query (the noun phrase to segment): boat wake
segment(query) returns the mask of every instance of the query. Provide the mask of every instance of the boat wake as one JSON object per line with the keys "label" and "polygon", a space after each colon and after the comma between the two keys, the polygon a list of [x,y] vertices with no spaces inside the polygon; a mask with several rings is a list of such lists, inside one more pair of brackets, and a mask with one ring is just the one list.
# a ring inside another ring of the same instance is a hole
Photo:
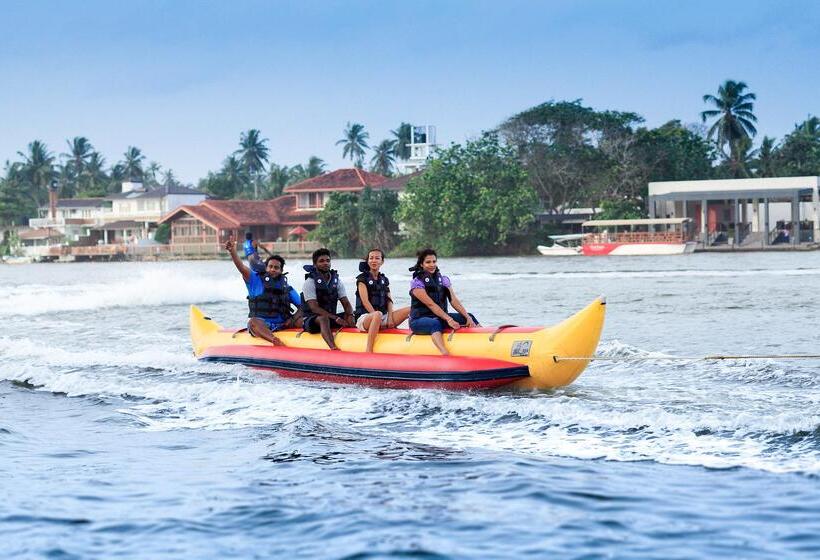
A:
{"label": "boat wake", "polygon": [[[783,362],[665,362],[663,356],[612,340],[603,342],[599,353],[612,357],[646,357],[646,361],[594,362],[574,385],[549,392],[519,393],[464,393],[385,390],[284,379],[234,365],[198,363],[191,355],[187,340],[180,336],[158,347],[148,341],[126,351],[112,347],[80,352],[69,347],[46,347],[32,339],[0,338],[0,378],[25,388],[91,399],[114,409],[144,430],[208,429],[287,429],[304,438],[309,431],[366,441],[351,445],[351,453],[369,453],[376,441],[381,452],[402,455],[449,453],[473,449],[533,455],[697,465],[713,468],[745,467],[775,472],[820,473],[820,395],[817,368]],[[285,461],[295,446],[286,438],[271,449],[270,460]]]}

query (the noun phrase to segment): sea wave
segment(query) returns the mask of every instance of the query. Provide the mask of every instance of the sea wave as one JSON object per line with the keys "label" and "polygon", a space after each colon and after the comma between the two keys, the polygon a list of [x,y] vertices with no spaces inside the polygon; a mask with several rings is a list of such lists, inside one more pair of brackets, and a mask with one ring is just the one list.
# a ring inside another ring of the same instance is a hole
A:
{"label": "sea wave", "polygon": [[204,302],[231,301],[242,301],[246,294],[240,280],[233,276],[201,278],[194,278],[179,271],[165,270],[142,270],[133,277],[108,283],[100,283],[90,279],[86,284],[58,285],[32,284],[15,286],[0,294],[0,316],[29,316],[60,312],[94,310],[103,308],[157,306],[173,304],[196,304]]}

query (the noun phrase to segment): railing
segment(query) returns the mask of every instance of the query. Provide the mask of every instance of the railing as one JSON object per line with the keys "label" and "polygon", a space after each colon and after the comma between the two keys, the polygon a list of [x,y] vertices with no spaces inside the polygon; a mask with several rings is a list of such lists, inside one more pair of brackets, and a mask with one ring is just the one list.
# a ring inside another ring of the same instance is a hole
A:
{"label": "railing", "polygon": [[65,218],[60,217],[58,218],[33,218],[29,219],[29,227],[34,228],[38,228],[59,227],[65,225]]}
{"label": "railing", "polygon": [[313,241],[300,241],[263,242],[259,244],[273,254],[292,254],[296,253],[303,254],[309,254],[321,247],[320,243]]}
{"label": "railing", "polygon": [[588,235],[585,239],[585,243],[685,243],[684,235],[680,232],[608,232],[606,233],[593,233]]}

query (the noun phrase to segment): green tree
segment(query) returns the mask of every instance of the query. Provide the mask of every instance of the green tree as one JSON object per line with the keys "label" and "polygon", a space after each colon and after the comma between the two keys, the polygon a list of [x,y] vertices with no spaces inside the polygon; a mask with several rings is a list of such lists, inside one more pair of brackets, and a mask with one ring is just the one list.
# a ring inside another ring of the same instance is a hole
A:
{"label": "green tree", "polygon": [[261,138],[261,132],[257,129],[251,129],[240,134],[240,148],[234,153],[240,156],[240,160],[244,168],[245,173],[254,186],[254,199],[259,199],[259,188],[260,176],[264,171],[269,155],[269,149],[267,145],[268,140]]}
{"label": "green tree", "polygon": [[778,160],[777,162],[778,150],[774,139],[765,135],[757,152],[757,156],[753,161],[751,166],[756,177],[774,177],[778,175]]}
{"label": "green tree", "polygon": [[0,177],[0,222],[4,225],[19,225],[26,224],[28,219],[36,216],[39,204],[31,194],[30,185],[23,171],[23,166],[20,162],[12,163],[6,162],[5,177]]}
{"label": "green tree", "polygon": [[104,170],[105,164],[105,158],[99,153],[95,151],[91,153],[83,169],[82,185],[82,189],[78,195],[88,197],[101,197],[105,195],[109,179]]}
{"label": "green tree", "polygon": [[321,175],[325,173],[326,165],[324,161],[320,158],[316,156],[311,156],[309,159],[305,168],[306,174],[308,178],[312,178]]}
{"label": "green tree", "polygon": [[795,129],[785,137],[778,151],[777,157],[779,170],[786,176],[805,176],[820,175],[820,120],[816,117],[810,117],[802,123],[795,125]]}
{"label": "green tree", "polygon": [[124,159],[121,163],[121,172],[124,178],[132,182],[142,182],[144,173],[142,167],[145,157],[139,149],[130,145],[124,154]]}
{"label": "green tree", "polygon": [[68,169],[72,184],[72,193],[79,193],[82,189],[81,181],[84,176],[85,167],[94,150],[87,138],[83,137],[75,137],[67,143],[69,151],[62,155],[68,158],[69,167]]}
{"label": "green tree", "polygon": [[411,180],[400,203],[398,218],[406,226],[411,244],[435,246],[444,255],[465,254],[481,254],[498,250],[513,236],[524,233],[533,222],[538,200],[513,149],[502,145],[496,133],[490,132],[482,135],[479,139],[442,150],[421,175]]}
{"label": "green tree", "polygon": [[353,161],[355,166],[359,168],[363,166],[365,151],[369,146],[367,142],[369,135],[365,130],[363,124],[348,122],[343,134],[343,138],[337,141],[336,145],[343,145],[343,158],[348,158]]}
{"label": "green tree", "polygon": [[157,228],[154,234],[154,240],[159,243],[167,244],[170,238],[171,229],[169,223],[165,222],[157,226]]}
{"label": "green tree", "polygon": [[162,170],[162,166],[158,162],[152,161],[146,167],[144,171],[143,178],[145,186],[152,188],[155,188],[159,186],[159,182],[158,178]]}
{"label": "green tree", "polygon": [[[751,138],[757,133],[755,125],[757,119],[753,112],[756,95],[752,93],[744,93],[748,87],[746,83],[741,81],[727,80],[718,88],[717,96],[709,94],[703,95],[703,101],[715,107],[701,112],[701,118],[704,123],[709,119],[716,119],[708,131],[708,138],[714,139],[726,158],[730,160],[740,153],[735,148],[736,143],[744,138]],[[730,168],[738,171],[741,167],[738,163],[730,164]]]}
{"label": "green tree", "polygon": [[714,146],[700,134],[683,126],[679,120],[672,120],[655,129],[640,128],[637,133],[638,146],[647,170],[646,182],[708,179],[712,177],[714,160],[717,156]]}
{"label": "green tree", "polygon": [[312,237],[331,248],[341,256],[346,257],[356,256],[359,245],[359,195],[352,193],[332,193],[329,198],[323,210],[319,213],[318,217],[320,224],[312,233]]}
{"label": "green tree", "polygon": [[28,194],[37,207],[45,205],[48,200],[48,188],[53,180],[57,179],[54,163],[55,158],[43,142],[36,140],[28,144],[28,152],[17,152],[24,160],[20,168],[20,177],[28,188]]}
{"label": "green tree", "polygon": [[366,187],[362,193],[358,203],[359,213],[359,228],[358,237],[359,241],[358,254],[363,256],[367,250],[374,247],[381,248],[385,253],[390,251],[396,244],[398,228],[395,216],[399,206],[399,198],[396,192],[382,189],[376,190]]}
{"label": "green tree", "polygon": [[543,209],[557,213],[566,208],[594,204],[602,195],[613,177],[619,177],[623,184],[633,184],[635,179],[628,179],[628,174],[613,172],[610,168],[618,162],[626,166],[634,157],[634,142],[631,138],[632,127],[643,120],[638,114],[626,112],[597,111],[582,105],[581,100],[556,102],[550,101],[521,112],[502,123],[499,129],[508,143],[514,147],[540,200]]}
{"label": "green tree", "polygon": [[391,131],[391,132],[395,138],[395,145],[394,154],[398,159],[406,161],[410,156],[410,149],[409,145],[412,140],[412,126],[408,123],[402,122],[396,130]]}
{"label": "green tree", "polygon": [[371,160],[371,171],[386,176],[391,176],[395,160],[395,153],[396,141],[387,139],[382,141],[379,145],[374,148],[374,154]]}

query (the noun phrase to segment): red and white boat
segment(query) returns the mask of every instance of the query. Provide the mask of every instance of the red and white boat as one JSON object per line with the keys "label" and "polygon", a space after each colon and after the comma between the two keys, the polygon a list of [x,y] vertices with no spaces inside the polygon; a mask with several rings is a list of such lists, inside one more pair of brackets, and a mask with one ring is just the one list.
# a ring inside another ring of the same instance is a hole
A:
{"label": "red and white boat", "polygon": [[693,253],[697,242],[692,240],[692,220],[688,218],[666,218],[662,219],[599,220],[583,222],[582,227],[584,234],[582,248],[582,254],[586,256],[620,256],[675,255]]}

